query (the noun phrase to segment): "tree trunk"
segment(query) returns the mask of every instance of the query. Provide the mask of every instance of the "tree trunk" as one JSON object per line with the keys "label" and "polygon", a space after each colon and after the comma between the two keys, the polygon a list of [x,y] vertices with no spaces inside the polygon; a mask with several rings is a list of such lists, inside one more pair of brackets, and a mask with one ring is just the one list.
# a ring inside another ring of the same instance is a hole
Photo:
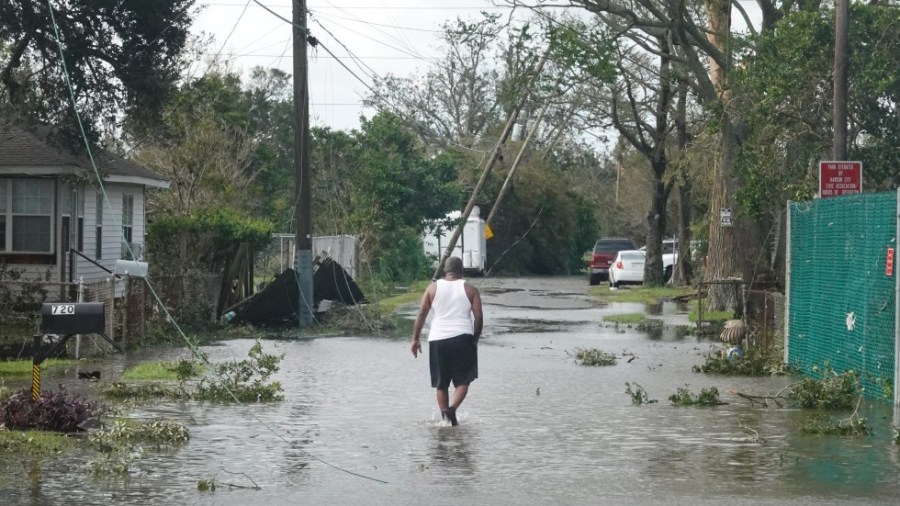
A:
{"label": "tree trunk", "polygon": [[[722,117],[719,147],[721,151],[720,157],[714,165],[713,185],[711,195],[708,255],[704,281],[713,281],[737,276],[734,254],[735,226],[722,226],[722,212],[730,212],[734,224],[735,210],[731,177],[725,172],[732,167],[736,147],[731,134],[730,116],[724,112]],[[712,310],[735,309],[737,302],[732,289],[726,285],[710,285],[708,306]]]}
{"label": "tree trunk", "polygon": [[689,285],[693,277],[691,246],[692,236],[690,227],[692,219],[691,198],[692,183],[688,177],[684,177],[678,186],[679,196],[679,216],[677,260],[673,274],[673,283],[680,285]]}
{"label": "tree trunk", "polygon": [[[678,250],[676,263],[673,269],[673,283],[680,285],[689,285],[693,277],[691,246],[692,236],[690,227],[692,219],[691,193],[692,187],[691,175],[683,161],[679,169],[679,176],[676,180],[679,196]],[[683,154],[687,149],[689,140],[688,136],[686,107],[688,88],[688,82],[681,78],[678,82],[675,124],[676,130],[676,142],[679,152]]]}
{"label": "tree trunk", "polygon": [[666,212],[669,190],[662,178],[666,169],[666,161],[664,157],[651,162],[653,172],[651,208],[647,216],[648,231],[645,255],[644,285],[663,285],[664,279],[661,245],[666,229]]}
{"label": "tree trunk", "polygon": [[656,124],[653,133],[653,145],[651,149],[650,163],[653,175],[652,186],[651,208],[647,216],[648,226],[644,280],[646,285],[663,285],[664,279],[661,245],[666,229],[667,206],[671,185],[666,183],[664,179],[668,165],[666,149],[666,140],[669,129],[669,118],[668,114],[672,96],[670,71],[671,59],[669,55],[670,49],[667,38],[663,36],[657,38],[660,53],[659,80],[660,84],[655,113]]}
{"label": "tree trunk", "polygon": [[[727,85],[727,67],[720,66],[714,59],[709,58],[709,76],[718,93],[721,106],[719,147],[720,151],[719,157],[713,167],[713,171],[710,209],[709,241],[704,280],[708,282],[736,276],[735,249],[735,226],[722,226],[722,213],[731,213],[733,225],[736,212],[734,201],[734,193],[735,185],[730,174],[734,165],[737,145],[729,109],[730,94]],[[712,0],[706,4],[708,16],[708,40],[725,54],[729,55],[730,19],[730,3],[726,0]],[[714,284],[709,286],[708,308],[712,310],[736,309],[738,302],[733,289],[725,284]]]}

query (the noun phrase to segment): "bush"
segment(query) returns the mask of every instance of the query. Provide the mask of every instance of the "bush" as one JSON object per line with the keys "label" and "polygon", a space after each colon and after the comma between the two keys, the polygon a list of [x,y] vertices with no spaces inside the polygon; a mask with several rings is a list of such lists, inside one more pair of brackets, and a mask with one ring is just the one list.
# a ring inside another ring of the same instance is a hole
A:
{"label": "bush", "polygon": [[719,399],[719,393],[716,387],[705,388],[701,390],[700,394],[696,396],[685,387],[679,387],[675,393],[668,398],[674,405],[685,406],[715,406],[723,403]]}
{"label": "bush", "polygon": [[835,420],[831,417],[824,414],[809,415],[805,420],[801,428],[804,433],[827,435],[868,435],[871,431],[867,425],[867,419],[855,415],[843,420]]}
{"label": "bush", "polygon": [[25,429],[35,429],[62,432],[74,432],[78,430],[77,425],[87,419],[98,415],[99,407],[97,403],[88,401],[77,395],[70,395],[61,384],[57,392],[43,392],[36,401],[32,401],[32,395],[30,389],[25,389],[11,396],[0,404],[0,422],[8,428]]}
{"label": "bush", "polygon": [[163,399],[186,400],[191,398],[191,394],[182,385],[172,386],[163,383],[155,382],[142,382],[138,384],[133,384],[121,382],[114,382],[108,388],[103,391],[104,395],[112,399],[124,400],[139,399]]}
{"label": "bush", "polygon": [[789,395],[796,402],[798,407],[820,409],[839,410],[853,408],[854,400],[860,395],[860,387],[858,375],[853,371],[848,371],[841,374],[837,374],[829,370],[822,379],[805,378],[792,388]]}
{"label": "bush", "polygon": [[626,388],[625,393],[631,396],[632,402],[635,405],[639,405],[652,403],[656,403],[657,399],[650,399],[648,395],[642,386],[636,383],[635,382],[632,389],[632,384],[625,382]]}
{"label": "bush", "polygon": [[782,359],[777,356],[750,351],[746,355],[729,358],[719,353],[711,353],[706,356],[705,363],[701,365],[695,365],[691,368],[694,372],[740,376],[758,376],[781,375],[789,372]]}
{"label": "bush", "polygon": [[592,349],[578,348],[575,356],[576,360],[580,361],[583,366],[605,366],[616,365],[617,361],[615,356],[599,349],[593,348]]}
{"label": "bush", "polygon": [[260,402],[280,400],[284,397],[279,393],[284,390],[279,382],[275,381],[267,384],[268,379],[278,370],[278,363],[283,359],[283,355],[272,355],[263,353],[261,345],[258,340],[248,353],[249,358],[241,361],[229,362],[215,365],[216,379],[203,378],[193,396],[197,400],[252,402]]}
{"label": "bush", "polygon": [[164,445],[187,442],[189,438],[189,430],[183,425],[174,421],[160,420],[154,420],[149,422],[137,423],[129,421],[117,420],[104,430],[93,433],[88,439],[91,444],[102,447],[112,447],[119,444],[130,443],[148,443],[160,446]]}

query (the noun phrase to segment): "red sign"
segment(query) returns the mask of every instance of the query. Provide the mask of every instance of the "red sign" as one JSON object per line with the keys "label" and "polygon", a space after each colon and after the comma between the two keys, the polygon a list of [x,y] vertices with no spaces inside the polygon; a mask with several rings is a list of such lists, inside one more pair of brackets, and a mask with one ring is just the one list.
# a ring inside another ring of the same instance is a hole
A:
{"label": "red sign", "polygon": [[857,194],[862,192],[862,163],[857,161],[822,161],[820,164],[820,186],[819,195],[823,198],[852,194]]}
{"label": "red sign", "polygon": [[886,276],[892,276],[893,269],[894,251],[894,247],[890,247],[887,249],[886,272]]}

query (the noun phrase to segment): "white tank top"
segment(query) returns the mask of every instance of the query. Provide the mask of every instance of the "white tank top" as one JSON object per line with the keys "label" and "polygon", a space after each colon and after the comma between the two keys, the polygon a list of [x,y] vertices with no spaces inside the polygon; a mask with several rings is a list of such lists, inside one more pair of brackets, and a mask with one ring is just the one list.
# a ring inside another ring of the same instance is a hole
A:
{"label": "white tank top", "polygon": [[460,279],[452,281],[441,279],[437,281],[436,291],[432,305],[434,313],[430,326],[428,337],[428,341],[434,341],[451,338],[463,334],[474,334],[474,325],[471,313],[471,303],[465,291],[465,280]]}

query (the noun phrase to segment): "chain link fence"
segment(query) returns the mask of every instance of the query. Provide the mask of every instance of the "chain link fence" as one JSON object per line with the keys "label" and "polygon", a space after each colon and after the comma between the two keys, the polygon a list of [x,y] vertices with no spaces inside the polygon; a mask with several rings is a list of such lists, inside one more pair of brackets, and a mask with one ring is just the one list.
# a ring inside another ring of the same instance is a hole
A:
{"label": "chain link fence", "polygon": [[893,254],[898,238],[897,192],[871,193],[788,203],[787,316],[786,361],[811,377],[821,377],[828,369],[838,373],[853,371],[858,373],[866,395],[880,396],[890,388],[897,392],[894,375],[897,325],[897,274],[893,268]]}

